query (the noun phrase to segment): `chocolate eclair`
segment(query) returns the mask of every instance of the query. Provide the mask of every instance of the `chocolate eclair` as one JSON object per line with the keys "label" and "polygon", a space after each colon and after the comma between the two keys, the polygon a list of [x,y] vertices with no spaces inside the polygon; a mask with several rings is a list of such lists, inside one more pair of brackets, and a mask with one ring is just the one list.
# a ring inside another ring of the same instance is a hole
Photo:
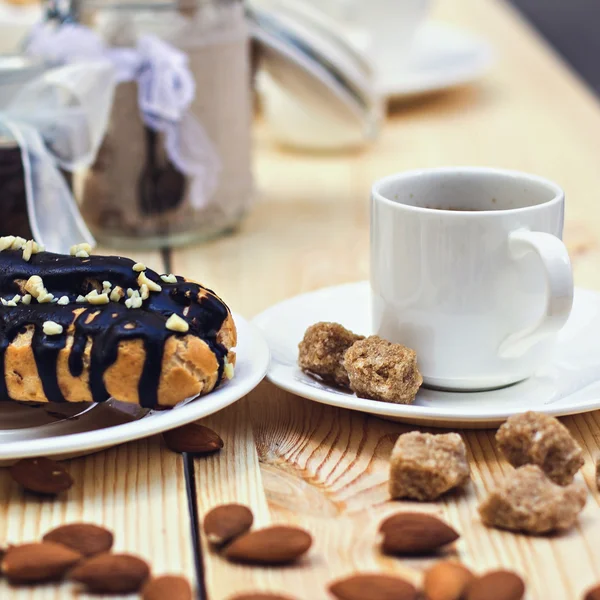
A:
{"label": "chocolate eclair", "polygon": [[172,407],[188,397],[207,394],[233,375],[235,362],[236,329],[229,309],[215,293],[199,284],[171,274],[161,275],[130,259],[116,256],[92,256],[88,244],[72,247],[70,256],[46,252],[34,241],[12,236],[0,237],[0,361],[3,375],[0,379],[0,399],[30,402],[102,402],[111,397],[155,409]]}

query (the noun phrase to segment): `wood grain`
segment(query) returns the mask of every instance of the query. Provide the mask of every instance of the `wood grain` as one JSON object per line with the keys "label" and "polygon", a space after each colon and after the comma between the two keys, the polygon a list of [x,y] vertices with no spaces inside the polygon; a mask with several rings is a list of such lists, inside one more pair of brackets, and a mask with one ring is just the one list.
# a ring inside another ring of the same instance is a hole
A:
{"label": "wood grain", "polygon": [[264,383],[244,401],[204,421],[224,436],[225,449],[218,455],[195,462],[199,509],[201,516],[218,503],[234,501],[249,504],[257,515],[257,526],[273,523],[293,523],[312,532],[315,543],[307,559],[284,569],[242,567],[229,564],[202,540],[209,598],[225,599],[245,590],[283,592],[302,599],[327,599],[326,583],[357,571],[376,571],[399,574],[419,586],[423,571],[437,558],[390,558],[380,553],[377,532],[378,524],[388,515],[400,510],[420,510],[437,515],[452,524],[462,535],[455,548],[444,553],[445,557],[457,558],[477,572],[498,568],[514,569],[525,578],[530,589],[527,598],[573,599],[581,597],[584,590],[600,579],[600,565],[594,545],[600,530],[600,513],[594,479],[594,460],[599,451],[600,419],[598,412],[563,420],[586,451],[586,464],[582,473],[591,493],[578,525],[571,531],[554,537],[530,537],[486,528],[477,517],[477,504],[510,467],[497,455],[493,431],[462,431],[469,450],[472,481],[463,491],[450,494],[438,503],[390,501],[387,493],[388,457],[396,437],[412,427],[309,402]]}
{"label": "wood grain", "polygon": [[[156,573],[181,573],[194,581],[193,554],[182,458],[163,447],[160,437],[154,437],[123,445],[89,456],[66,461],[64,464],[76,483],[69,491],[55,499],[40,498],[23,492],[11,479],[7,469],[0,470],[0,537],[5,545],[38,540],[49,530],[61,524],[84,521],[102,525],[114,532],[116,551],[137,554],[152,564]],[[16,589],[10,588],[4,579],[0,581],[0,597],[18,600],[56,599],[72,597],[75,587],[67,583]]]}
{"label": "wood grain", "polygon": [[[147,439],[129,443],[98,453],[63,462],[76,483],[69,491],[55,499],[45,499],[24,493],[12,480],[7,469],[0,469],[0,546],[39,540],[44,533],[59,525],[79,521],[87,521],[106,526],[115,534],[115,550],[139,555],[152,564],[155,574],[180,573],[195,582],[194,557],[182,456],[171,452],[163,444],[159,435]],[[76,587],[69,584],[51,584],[29,588],[11,588],[4,579],[0,579],[0,598],[20,600],[55,600],[74,597]],[[133,258],[163,273],[165,269],[160,253],[133,253]],[[120,254],[114,249],[98,248],[96,252],[104,254]]]}
{"label": "wood grain", "polygon": [[[487,38],[497,50],[497,66],[479,84],[425,99],[394,105],[378,142],[363,153],[318,156],[280,151],[271,141],[267,127],[259,122],[256,133],[257,206],[236,235],[174,253],[174,269],[216,288],[237,312],[250,316],[287,297],[321,287],[368,278],[368,199],[371,182],[381,176],[406,169],[442,165],[489,165],[530,171],[554,179],[564,187],[567,197],[565,240],[571,252],[577,285],[600,289],[600,224],[596,193],[600,186],[600,105],[579,79],[511,7],[498,0],[438,0],[435,17],[463,26]],[[396,436],[408,427],[365,415],[318,405],[283,392],[264,382],[249,398],[205,421],[225,438],[225,448],[219,455],[195,461],[199,515],[219,503],[233,500],[251,505],[259,523],[292,522],[311,530],[316,542],[308,557],[297,565],[282,569],[252,568],[229,565],[202,541],[209,600],[226,600],[239,591],[271,589],[301,600],[327,599],[327,582],[358,570],[400,573],[417,583],[430,559],[396,559],[382,556],[377,547],[377,524],[392,511],[408,508],[435,512],[450,522],[463,534],[455,549],[457,556],[477,572],[500,566],[518,571],[528,582],[528,599],[567,600],[580,598],[584,589],[600,578],[600,559],[594,545],[600,526],[599,495],[595,488],[593,460],[600,451],[600,416],[597,412],[564,420],[586,450],[586,464],[581,474],[590,489],[589,502],[576,529],[561,536],[535,538],[486,529],[477,517],[477,503],[509,468],[498,456],[492,431],[462,431],[471,457],[472,481],[463,493],[452,494],[437,504],[390,502],[387,498],[388,455]]]}

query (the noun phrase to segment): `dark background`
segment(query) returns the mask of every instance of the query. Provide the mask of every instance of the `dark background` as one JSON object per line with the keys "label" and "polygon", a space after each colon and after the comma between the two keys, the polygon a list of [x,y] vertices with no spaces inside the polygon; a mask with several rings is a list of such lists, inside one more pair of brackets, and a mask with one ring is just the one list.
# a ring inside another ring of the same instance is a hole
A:
{"label": "dark background", "polygon": [[596,92],[600,95],[600,0],[510,0],[549,41],[580,74]]}

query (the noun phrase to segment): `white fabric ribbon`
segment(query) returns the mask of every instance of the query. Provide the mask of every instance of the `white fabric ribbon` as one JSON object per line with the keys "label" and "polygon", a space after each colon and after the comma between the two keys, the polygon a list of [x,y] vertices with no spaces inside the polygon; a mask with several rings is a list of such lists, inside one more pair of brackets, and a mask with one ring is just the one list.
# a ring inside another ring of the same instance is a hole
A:
{"label": "white fabric ribbon", "polygon": [[108,121],[114,93],[114,72],[109,62],[94,62],[89,64],[69,65],[49,70],[23,87],[0,114],[0,133],[15,140],[20,148],[25,180],[26,200],[30,226],[35,239],[51,251],[68,253],[71,245],[84,241],[92,245],[96,244],[79,212],[76,202],[59,168],[71,171],[88,166],[92,163],[102,140]]}
{"label": "white fabric ribbon", "polygon": [[217,186],[221,164],[213,144],[200,123],[191,113],[190,107],[196,92],[194,79],[189,70],[187,55],[153,35],[140,35],[135,47],[108,47],[92,29],[76,24],[65,24],[58,26],[44,24],[35,28],[26,47],[29,54],[64,63],[76,63],[80,61],[107,60],[113,65],[117,82],[137,81],[138,89],[138,100],[142,119],[147,126],[164,134],[167,155],[176,168],[191,179],[190,199],[193,206],[200,208],[206,205]]}

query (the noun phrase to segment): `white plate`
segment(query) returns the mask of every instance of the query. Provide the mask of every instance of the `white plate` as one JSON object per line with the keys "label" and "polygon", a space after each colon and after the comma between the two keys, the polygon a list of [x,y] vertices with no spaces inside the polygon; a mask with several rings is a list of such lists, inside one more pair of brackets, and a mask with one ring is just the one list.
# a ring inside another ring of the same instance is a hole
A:
{"label": "white plate", "polygon": [[[493,51],[488,43],[472,34],[449,25],[437,22],[427,22],[417,32],[407,57],[402,61],[400,56],[398,71],[391,72],[387,69],[381,69],[386,73],[379,81],[378,88],[381,94],[389,99],[398,99],[440,91],[470,82],[484,74],[493,62]],[[398,51],[391,47],[386,50],[386,62]]]}
{"label": "white plate", "polygon": [[464,393],[446,392],[421,388],[413,405],[399,405],[363,399],[325,385],[302,372],[297,366],[298,346],[307,327],[319,321],[335,321],[360,334],[368,335],[372,332],[370,324],[370,289],[367,281],[324,289],[290,299],[272,307],[255,318],[254,322],[263,332],[271,351],[271,365],[267,376],[275,385],[303,397],[322,403],[422,425],[475,428],[496,426],[513,414],[527,410],[534,410],[556,416],[573,414],[600,409],[600,293],[580,289],[576,289],[573,313],[559,337],[554,360],[528,380],[500,390]]}
{"label": "white plate", "polygon": [[0,461],[7,461],[34,456],[58,456],[62,458],[80,455],[162,432],[200,419],[218,411],[242,398],[258,385],[265,375],[269,362],[269,351],[266,343],[258,329],[238,315],[233,315],[238,331],[237,362],[234,378],[215,391],[205,396],[184,402],[169,411],[147,411],[138,406],[111,401],[101,404],[61,404],[29,406],[13,402],[0,402]]}

